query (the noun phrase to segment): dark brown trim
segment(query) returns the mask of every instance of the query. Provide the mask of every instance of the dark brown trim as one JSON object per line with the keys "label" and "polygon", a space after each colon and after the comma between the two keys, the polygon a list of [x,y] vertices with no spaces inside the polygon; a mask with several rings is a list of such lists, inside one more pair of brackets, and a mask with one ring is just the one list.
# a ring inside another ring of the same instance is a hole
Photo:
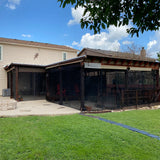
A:
{"label": "dark brown trim", "polygon": [[157,70],[156,73],[156,88],[159,89],[159,70]]}
{"label": "dark brown trim", "polygon": [[10,84],[11,82],[11,96],[9,97],[13,98],[13,70],[9,73],[11,73],[11,77],[10,82],[11,80]]}
{"label": "dark brown trim", "polygon": [[7,72],[7,88],[9,88],[9,72]]}
{"label": "dark brown trim", "polygon": [[49,96],[48,94],[49,90],[49,76],[48,72],[45,73],[46,83],[46,100]]}
{"label": "dark brown trim", "polygon": [[63,80],[62,75],[63,77],[62,73],[62,69],[60,67],[59,70],[59,75],[60,89],[60,99],[59,104],[62,105],[63,105]]}
{"label": "dark brown trim", "polygon": [[26,64],[12,63],[11,64],[3,68],[8,72],[12,70],[16,68],[14,67],[23,67],[32,68],[36,68],[45,69],[45,65],[40,65]]}
{"label": "dark brown trim", "polygon": [[128,90],[128,68],[125,72],[125,89]]}
{"label": "dark brown trim", "polygon": [[15,69],[15,67],[11,67],[10,69],[6,68],[6,71],[9,72]]}
{"label": "dark brown trim", "polygon": [[44,70],[46,69],[42,68],[37,67],[39,68],[35,67],[37,68],[33,67],[19,67],[19,72],[27,72],[34,73],[32,72],[41,73],[39,72],[44,73],[46,71]]}
{"label": "dark brown trim", "polygon": [[47,65],[45,69],[55,68],[56,67],[60,67],[66,65],[72,64],[75,63],[79,63],[83,61],[85,61],[83,60],[87,57],[85,56],[80,56],[82,57],[78,57],[63,61],[55,63],[48,65]]}
{"label": "dark brown trim", "polygon": [[15,85],[16,90],[15,93],[15,98],[18,102],[19,97],[18,88],[19,74],[19,69],[17,65],[15,69],[16,70],[16,74]]}
{"label": "dark brown trim", "polygon": [[[159,69],[160,63],[156,62],[148,62],[140,60],[139,61],[137,60],[132,60],[113,58],[101,57],[97,57],[97,58],[93,56],[87,56],[87,60],[84,62],[95,63],[101,63],[101,65],[110,65],[117,66],[132,67],[150,68],[155,70]],[[103,62],[102,60],[103,58]]]}
{"label": "dark brown trim", "polygon": [[84,79],[85,75],[84,70],[84,66],[85,65],[81,64],[81,68],[80,72],[81,76],[81,103],[80,110],[84,110],[85,96],[85,86]]}

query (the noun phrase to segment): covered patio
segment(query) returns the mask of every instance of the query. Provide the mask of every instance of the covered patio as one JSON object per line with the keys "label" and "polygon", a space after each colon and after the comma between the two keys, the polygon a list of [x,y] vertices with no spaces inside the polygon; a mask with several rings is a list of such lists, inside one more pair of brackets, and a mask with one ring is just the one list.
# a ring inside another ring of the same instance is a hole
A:
{"label": "covered patio", "polygon": [[159,63],[154,59],[146,57],[143,48],[140,55],[118,52],[89,49],[88,48],[83,50],[79,53],[78,57],[60,62],[51,64],[46,66],[21,64],[13,63],[5,67],[8,79],[8,86],[11,90],[11,97],[18,101],[25,100],[36,100],[46,98],[46,100],[63,105],[82,110],[89,110],[87,111],[95,110],[120,109],[126,107],[136,106],[144,104],[147,105],[160,101],[159,72]]}
{"label": "covered patio", "polygon": [[131,106],[136,106],[144,104],[148,105],[155,102],[159,102],[159,96],[160,92],[159,85],[159,63],[154,61],[154,59],[136,55],[135,57],[129,57],[126,53],[125,55],[118,53],[107,53],[97,50],[85,49],[80,52],[79,57],[69,60],[53,64],[46,66],[46,96],[47,100],[61,104],[72,106],[76,104],[76,107],[82,110],[97,110],[116,109],[120,109],[124,107]]}
{"label": "covered patio", "polygon": [[4,67],[7,72],[7,80],[8,88],[10,88],[11,92],[11,98],[13,98],[17,100],[17,101],[26,100],[40,99],[41,97],[45,97],[45,70],[44,66],[37,65],[33,65],[19,64],[13,63],[8,66]]}

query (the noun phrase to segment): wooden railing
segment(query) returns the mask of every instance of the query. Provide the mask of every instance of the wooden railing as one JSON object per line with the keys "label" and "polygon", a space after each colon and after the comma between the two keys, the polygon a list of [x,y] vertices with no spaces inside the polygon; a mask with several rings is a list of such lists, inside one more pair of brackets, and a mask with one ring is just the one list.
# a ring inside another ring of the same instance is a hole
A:
{"label": "wooden railing", "polygon": [[137,90],[122,90],[121,93],[121,105],[124,106],[136,105],[143,104],[149,104],[154,102],[158,102],[159,101],[160,93],[160,89],[139,89]]}

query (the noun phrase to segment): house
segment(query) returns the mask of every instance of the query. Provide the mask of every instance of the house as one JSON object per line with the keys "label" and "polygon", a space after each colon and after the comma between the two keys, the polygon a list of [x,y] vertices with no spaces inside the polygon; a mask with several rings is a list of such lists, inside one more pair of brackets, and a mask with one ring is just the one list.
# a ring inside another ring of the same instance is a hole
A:
{"label": "house", "polygon": [[[22,61],[10,62],[4,68],[7,75],[7,87],[11,89],[11,97],[20,100],[20,98],[28,95],[36,96],[45,95],[47,100],[53,102],[57,102],[60,104],[66,104],[70,106],[75,105],[79,105],[78,107],[82,110],[89,108],[93,110],[115,109],[127,106],[136,106],[140,104],[149,104],[155,102],[159,102],[160,89],[159,86],[159,63],[154,59],[147,57],[144,48],[142,48],[140,55],[138,55],[127,53],[85,48],[76,56],[76,50],[67,47],[61,46],[57,49],[57,45],[54,53],[58,56],[56,61],[54,57],[44,63],[43,60],[38,63],[34,63],[40,55],[42,49],[36,49],[36,51],[31,54],[30,58],[31,60],[27,62]],[[44,55],[48,55],[47,50],[44,51]],[[33,43],[37,44],[37,42],[26,42],[29,43]],[[50,56],[44,57],[45,60]],[[67,55],[67,59],[63,58]]]}
{"label": "house", "polygon": [[[7,88],[11,84],[7,83],[7,73],[4,69],[4,65],[5,66],[12,64],[18,64],[26,66],[32,65],[30,66],[41,66],[40,68],[44,68],[42,66],[43,66],[61,61],[72,58],[77,57],[77,50],[66,46],[50,44],[46,43],[42,43],[30,41],[18,40],[16,39],[0,38],[0,95],[2,95],[2,90]],[[34,70],[30,67],[30,70],[22,70],[27,74],[19,74],[22,79],[20,82],[22,87],[21,88],[22,92],[28,90],[28,94],[30,94],[37,91],[32,91],[28,89],[26,88],[34,88],[34,90],[35,90],[34,85],[38,85],[35,83],[37,76],[42,78],[43,80],[44,78],[44,74],[42,74],[42,70]],[[29,87],[27,81],[29,78],[31,82],[31,78],[32,79],[32,83]],[[42,84],[40,78],[37,82]],[[44,92],[45,88],[44,90],[40,92]],[[45,87],[44,85],[43,88]]]}

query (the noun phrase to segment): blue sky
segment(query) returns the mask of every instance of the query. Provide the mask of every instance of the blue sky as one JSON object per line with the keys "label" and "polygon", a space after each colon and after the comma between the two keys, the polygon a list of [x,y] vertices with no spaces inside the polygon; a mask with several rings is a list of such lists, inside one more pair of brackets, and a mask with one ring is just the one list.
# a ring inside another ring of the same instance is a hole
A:
{"label": "blue sky", "polygon": [[79,8],[75,11],[72,7],[74,6],[68,6],[64,9],[60,8],[60,4],[55,0],[0,0],[0,18],[1,22],[0,29],[0,37],[19,39],[42,42],[46,43],[50,43],[62,45],[66,45],[80,50],[85,47],[103,49],[110,50],[123,51],[130,45],[134,44],[138,47],[145,47],[147,53],[153,57],[156,57],[156,53],[160,50],[160,31],[152,32],[146,32],[142,35],[141,33],[138,39],[135,35],[132,39],[126,32],[127,26],[117,28],[112,26],[107,30],[102,30],[101,34],[94,35],[93,32],[88,29],[82,30],[80,26],[79,21],[81,17],[83,12],[83,8]]}

